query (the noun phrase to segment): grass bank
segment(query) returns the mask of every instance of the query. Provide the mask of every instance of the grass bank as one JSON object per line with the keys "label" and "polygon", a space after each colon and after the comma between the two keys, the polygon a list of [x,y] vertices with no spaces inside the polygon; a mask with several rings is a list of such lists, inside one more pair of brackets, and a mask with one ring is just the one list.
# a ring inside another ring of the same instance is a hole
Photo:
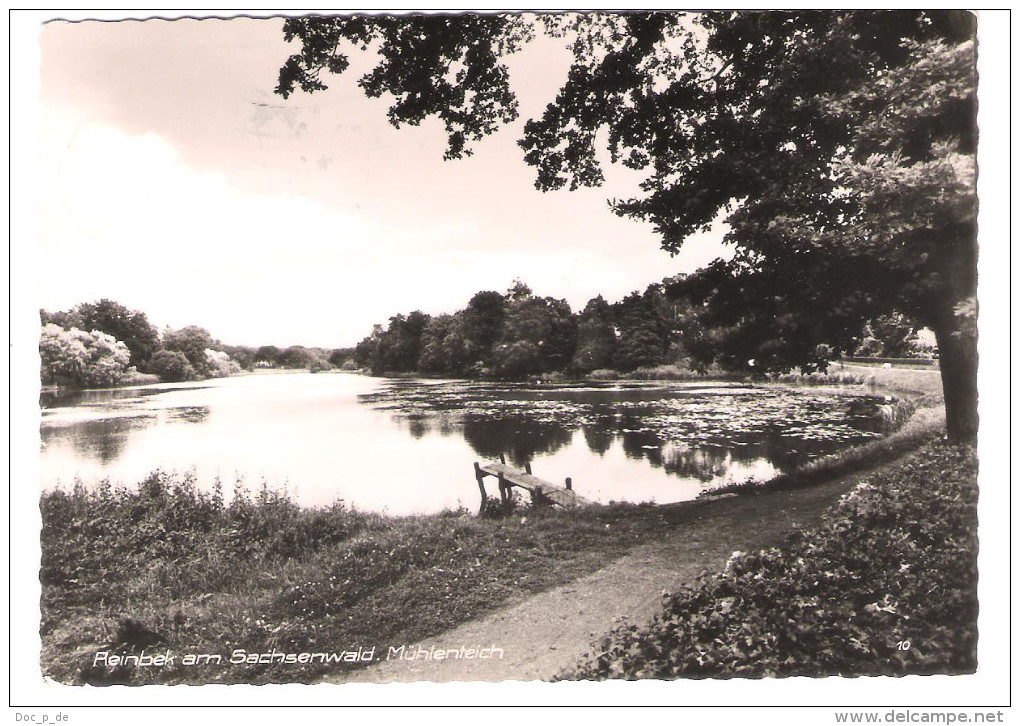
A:
{"label": "grass bank", "polygon": [[977,635],[977,466],[973,448],[930,443],[906,464],[879,473],[844,497],[816,530],[794,533],[783,546],[749,554],[735,552],[725,569],[664,600],[663,612],[648,626],[629,625],[613,632],[576,668],[561,675],[568,679],[862,675],[950,674],[975,672]]}
{"label": "grass bank", "polygon": [[[568,511],[537,510],[503,519],[479,519],[463,511],[425,517],[390,518],[351,510],[340,503],[326,509],[308,510],[269,490],[225,502],[220,496],[199,491],[191,480],[156,472],[137,487],[47,492],[42,499],[42,666],[44,674],[64,683],[229,683],[314,682],[338,665],[278,663],[228,664],[232,653],[309,653],[375,646],[381,651],[433,635],[513,601],[576,579],[623,555],[634,544],[652,541],[672,526],[648,505]],[[106,651],[116,654],[171,654],[174,662],[162,667],[112,666],[96,654]],[[184,665],[186,654],[221,655],[222,663]]]}
{"label": "grass bank", "polygon": [[942,387],[941,372],[930,368],[920,369],[875,367],[846,363],[833,371],[861,376],[866,384],[895,392],[928,397],[942,401]]}

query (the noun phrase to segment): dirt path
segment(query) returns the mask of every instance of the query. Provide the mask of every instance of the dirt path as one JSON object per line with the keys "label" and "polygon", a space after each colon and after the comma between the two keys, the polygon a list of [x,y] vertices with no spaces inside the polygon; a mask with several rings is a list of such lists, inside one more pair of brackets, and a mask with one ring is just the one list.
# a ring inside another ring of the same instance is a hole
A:
{"label": "dirt path", "polygon": [[[693,503],[683,507],[663,508],[676,527],[661,540],[641,546],[597,572],[434,637],[405,647],[405,656],[441,649],[453,651],[474,648],[492,648],[492,658],[402,659],[378,652],[379,662],[338,680],[363,682],[547,680],[576,663],[597,639],[623,621],[643,624],[659,611],[662,591],[674,591],[703,572],[721,570],[734,551],[755,550],[779,544],[794,529],[815,526],[824,512],[844,493],[873,473],[872,469],[806,489]],[[881,467],[890,469],[910,457],[903,457]]]}

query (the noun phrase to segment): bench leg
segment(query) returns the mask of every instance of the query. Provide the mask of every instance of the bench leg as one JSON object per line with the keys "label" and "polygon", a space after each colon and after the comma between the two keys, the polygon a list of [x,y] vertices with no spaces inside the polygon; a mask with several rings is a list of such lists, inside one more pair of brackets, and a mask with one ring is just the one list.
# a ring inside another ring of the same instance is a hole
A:
{"label": "bench leg", "polygon": [[487,496],[484,484],[484,476],[480,470],[479,464],[476,461],[474,464],[475,476],[480,492],[481,501],[479,513],[479,517],[485,514],[487,503]]}
{"label": "bench leg", "polygon": [[504,505],[508,502],[510,498],[509,493],[510,487],[507,485],[503,476],[499,474],[498,478],[500,495],[502,501]]}

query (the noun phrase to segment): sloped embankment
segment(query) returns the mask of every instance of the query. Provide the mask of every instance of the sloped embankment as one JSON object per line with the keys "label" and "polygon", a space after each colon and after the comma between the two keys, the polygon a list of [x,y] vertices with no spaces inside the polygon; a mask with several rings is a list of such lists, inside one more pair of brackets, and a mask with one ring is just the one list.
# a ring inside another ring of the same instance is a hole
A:
{"label": "sloped embankment", "polygon": [[739,676],[956,674],[973,672],[976,667],[977,569],[976,460],[973,448],[930,443],[908,461],[861,481],[813,531],[794,534],[783,546],[750,554],[734,553],[723,572],[699,582],[666,600],[663,611],[649,626],[626,625],[610,634],[567,678],[653,678]]}

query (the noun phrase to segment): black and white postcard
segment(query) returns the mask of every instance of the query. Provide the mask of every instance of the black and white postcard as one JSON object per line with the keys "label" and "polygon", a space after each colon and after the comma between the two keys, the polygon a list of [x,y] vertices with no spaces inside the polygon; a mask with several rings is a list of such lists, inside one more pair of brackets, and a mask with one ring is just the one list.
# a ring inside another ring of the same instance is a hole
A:
{"label": "black and white postcard", "polygon": [[27,65],[12,64],[12,271],[12,673],[27,695],[20,714],[48,724],[62,705],[295,705],[295,685],[316,705],[572,703],[725,707],[717,717],[747,718],[742,706],[815,707],[811,722],[1001,722],[1009,701],[1009,508],[1006,189],[1003,145],[1002,12],[857,10],[231,13],[89,12],[14,13],[12,35]]}

